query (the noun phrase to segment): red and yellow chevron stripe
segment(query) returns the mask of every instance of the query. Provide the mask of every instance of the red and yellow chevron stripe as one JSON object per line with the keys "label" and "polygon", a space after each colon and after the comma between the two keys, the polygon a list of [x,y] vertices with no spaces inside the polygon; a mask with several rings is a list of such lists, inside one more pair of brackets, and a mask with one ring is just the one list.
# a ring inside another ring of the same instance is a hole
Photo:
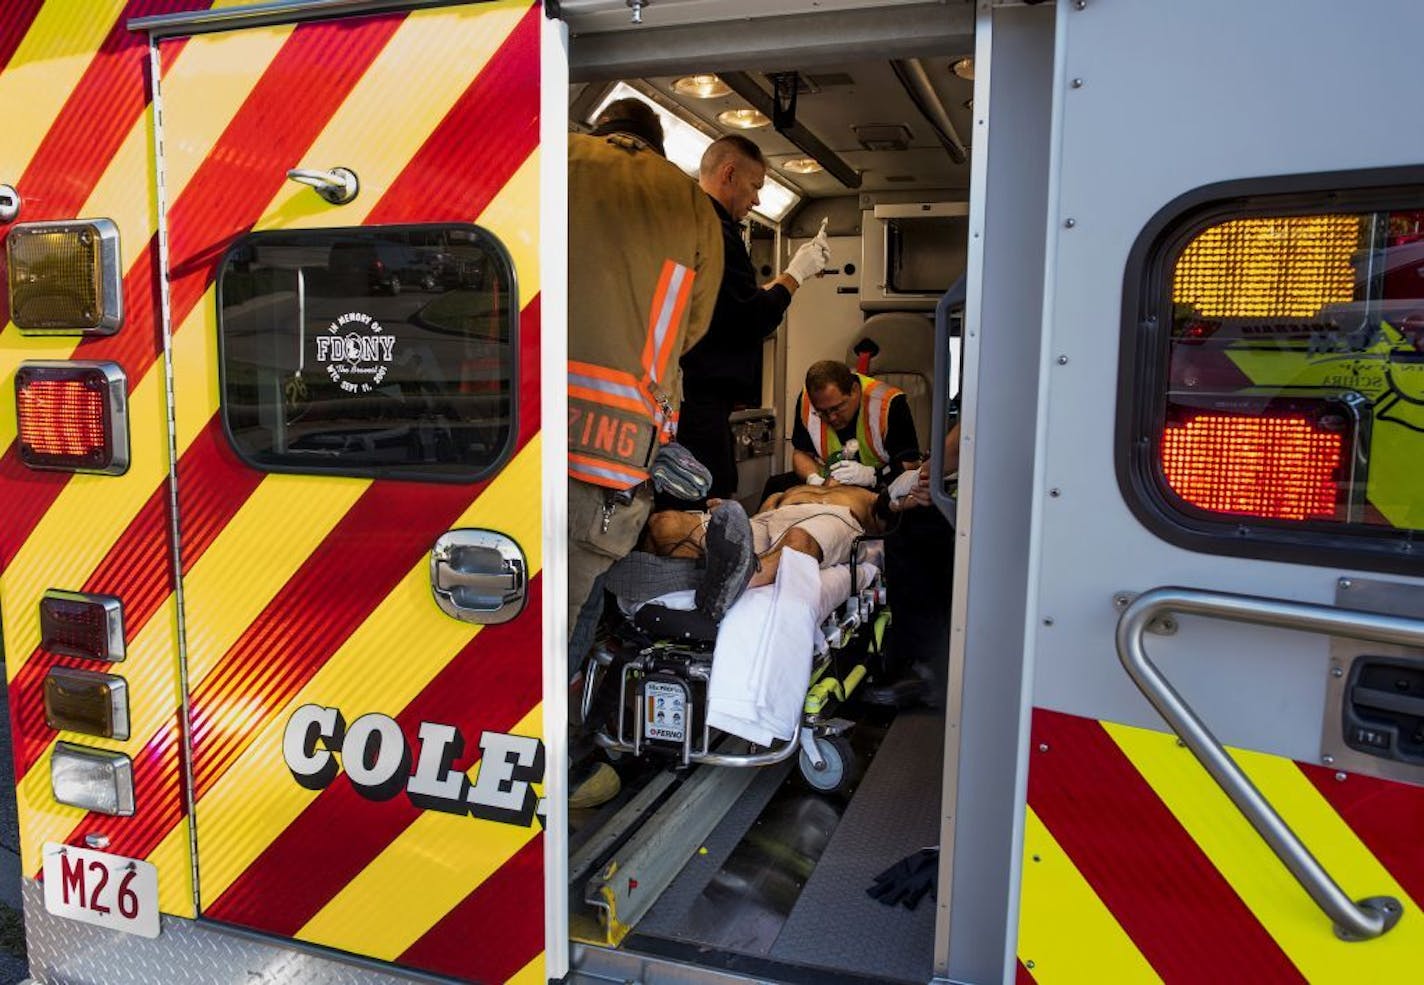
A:
{"label": "red and yellow chevron stripe", "polygon": [[1381,939],[1362,943],[1342,943],[1322,914],[1193,757],[1172,735],[1036,709],[1033,721],[1018,950],[1019,981],[1204,982],[1356,982],[1389,980],[1424,950],[1424,856],[1417,851],[1418,833],[1424,826],[1424,789],[1329,770],[1257,753],[1232,750],[1240,766],[1352,898],[1392,894],[1405,905],[1405,918]]}
{"label": "red and yellow chevron stripe", "polygon": [[[130,17],[209,7],[200,0],[16,0],[0,16],[0,95],[18,110],[0,153],[0,177],[24,196],[23,220],[106,215],[120,226],[126,324],[110,339],[34,338],[0,326],[0,376],[9,388],[19,362],[38,358],[116,360],[129,378],[133,466],[118,478],[33,472],[18,463],[12,400],[0,400],[0,588],[26,871],[38,873],[40,845],[104,833],[111,851],[156,863],[164,912],[207,917],[480,982],[543,981],[543,857],[541,829],[416,809],[404,796],[373,803],[343,781],[314,792],[295,784],[282,759],[281,735],[292,710],[307,703],[393,716],[412,744],[422,721],[452,724],[470,741],[452,768],[477,773],[481,731],[541,735],[538,174],[539,2],[508,0],[168,39],[159,43],[178,512],[184,625],[173,575],[154,123],[147,81],[147,38],[126,30]],[[517,441],[500,474],[471,486],[261,473],[238,460],[218,414],[215,273],[226,247],[249,230],[413,223],[476,222],[503,242],[516,266],[520,313]],[[124,599],[132,739],[108,743],[45,727],[40,686],[50,666],[81,663],[40,649],[37,600],[51,586],[112,594]],[[441,615],[430,600],[428,551],[438,534],[461,525],[499,529],[521,543],[530,564],[531,604],[517,621],[485,630]],[[59,738],[120,749],[133,757],[138,808],[130,819],[91,815],[52,802],[48,759]],[[284,178],[287,168],[343,165],[362,176],[358,200],[336,209]],[[199,885],[192,886],[178,653],[185,640]]]}

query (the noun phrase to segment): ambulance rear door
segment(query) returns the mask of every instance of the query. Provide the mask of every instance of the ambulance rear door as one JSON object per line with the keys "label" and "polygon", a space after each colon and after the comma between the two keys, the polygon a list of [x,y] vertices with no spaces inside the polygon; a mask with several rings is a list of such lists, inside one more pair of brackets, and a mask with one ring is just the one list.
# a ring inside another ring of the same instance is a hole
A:
{"label": "ambulance rear door", "polygon": [[[994,24],[1054,31],[1050,142],[1040,231],[1044,269],[1041,339],[1016,354],[1038,385],[1023,626],[1027,651],[1020,711],[1002,695],[964,694],[966,737],[984,714],[1018,722],[1022,840],[1004,959],[964,966],[981,942],[962,930],[974,919],[956,881],[948,966],[956,980],[1013,975],[1020,981],[1380,981],[1409,974],[1424,946],[1424,876],[1418,840],[1424,817],[1424,568],[1417,538],[1424,525],[1424,349],[1418,327],[1424,315],[1424,135],[1400,96],[1417,88],[1409,61],[1390,55],[1388,39],[1419,36],[1424,12],[1410,2],[1372,4],[1367,17],[1326,2],[1086,3],[1005,12]],[[1013,656],[973,640],[991,629],[990,598],[969,582],[966,682]],[[1038,280],[1033,266],[995,261],[996,216],[985,211],[985,298]],[[986,101],[992,155],[998,79],[1013,93],[1017,66],[1009,37],[996,38]],[[970,332],[1029,334],[985,311],[968,323]],[[976,464],[1001,453],[971,422]],[[974,489],[974,510],[990,509],[985,487]]]}
{"label": "ambulance rear door", "polygon": [[538,0],[395,6],[389,12],[321,19],[321,4],[229,21],[221,13],[153,26],[168,323],[170,334],[191,789],[200,917],[292,940],[464,980],[544,982],[546,913],[545,862],[543,631],[544,562],[540,370],[541,50],[551,27]]}

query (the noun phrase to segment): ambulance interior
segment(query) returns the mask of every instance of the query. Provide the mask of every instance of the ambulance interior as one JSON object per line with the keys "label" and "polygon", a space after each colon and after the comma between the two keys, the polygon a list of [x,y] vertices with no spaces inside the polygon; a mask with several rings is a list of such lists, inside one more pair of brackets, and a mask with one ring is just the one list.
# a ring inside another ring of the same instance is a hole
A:
{"label": "ambulance interior", "polygon": [[[676,749],[643,740],[637,754],[605,750],[621,779],[621,794],[604,806],[571,810],[569,892],[575,966],[590,968],[615,952],[716,966],[733,973],[807,982],[928,981],[932,976],[936,902],[927,891],[937,863],[925,850],[939,844],[945,727],[942,673],[922,697],[897,705],[863,703],[854,692],[827,716],[845,727],[827,751],[845,758],[808,772],[803,751],[768,766],[683,765]],[[701,150],[716,136],[737,132],[755,141],[769,162],[760,204],[747,224],[747,247],[764,284],[825,221],[833,256],[824,275],[802,284],[779,331],[765,341],[761,372],[731,420],[738,460],[738,499],[753,513],[767,478],[790,468],[792,424],[806,368],[820,359],[840,359],[856,368],[857,346],[872,350],[865,372],[906,391],[922,450],[932,447],[936,308],[947,292],[955,291],[941,316],[951,337],[944,398],[958,394],[960,328],[968,234],[969,162],[973,85],[972,35],[928,39],[929,50],[899,57],[805,55],[792,62],[740,67],[745,60],[712,56],[677,68],[658,60],[643,73],[580,69],[580,37],[574,34],[569,129],[586,132],[608,102],[631,95],[653,104],[662,120],[670,159],[694,175]],[[947,665],[948,653],[895,654],[898,675],[912,662]],[[953,589],[946,578],[940,607],[947,627]],[[903,860],[910,866],[888,883],[875,878]],[[863,689],[876,683],[878,655],[871,653]],[[884,586],[893,615],[894,583]],[[571,716],[581,713],[571,689]]]}

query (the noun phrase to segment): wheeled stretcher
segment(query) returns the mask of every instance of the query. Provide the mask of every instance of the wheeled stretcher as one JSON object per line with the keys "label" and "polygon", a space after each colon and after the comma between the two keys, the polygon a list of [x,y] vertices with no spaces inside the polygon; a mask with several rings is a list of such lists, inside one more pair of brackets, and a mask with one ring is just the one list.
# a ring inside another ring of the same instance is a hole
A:
{"label": "wheeled stretcher", "polygon": [[[781,762],[801,751],[801,769],[810,786],[824,790],[843,789],[851,780],[852,756],[845,735],[853,723],[834,714],[878,662],[889,615],[883,573],[883,545],[879,537],[857,538],[850,563],[823,570],[818,635],[801,712],[787,735],[765,743],[742,739],[729,742],[708,711],[717,640],[668,629],[680,625],[658,602],[643,606],[631,619],[623,619],[596,645],[581,695],[583,720],[596,726],[592,737],[603,748],[636,757],[657,756],[675,760],[678,765],[702,764],[736,767],[761,767]],[[803,614],[782,612],[782,617],[799,618]]]}

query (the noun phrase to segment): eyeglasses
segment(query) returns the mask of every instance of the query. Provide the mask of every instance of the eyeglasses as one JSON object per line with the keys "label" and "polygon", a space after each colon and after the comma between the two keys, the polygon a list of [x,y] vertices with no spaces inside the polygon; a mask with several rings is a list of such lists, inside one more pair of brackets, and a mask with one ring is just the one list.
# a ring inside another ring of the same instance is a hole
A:
{"label": "eyeglasses", "polygon": [[858,407],[858,400],[853,392],[829,407],[816,407],[817,413],[825,417],[834,416],[840,418],[848,417]]}

